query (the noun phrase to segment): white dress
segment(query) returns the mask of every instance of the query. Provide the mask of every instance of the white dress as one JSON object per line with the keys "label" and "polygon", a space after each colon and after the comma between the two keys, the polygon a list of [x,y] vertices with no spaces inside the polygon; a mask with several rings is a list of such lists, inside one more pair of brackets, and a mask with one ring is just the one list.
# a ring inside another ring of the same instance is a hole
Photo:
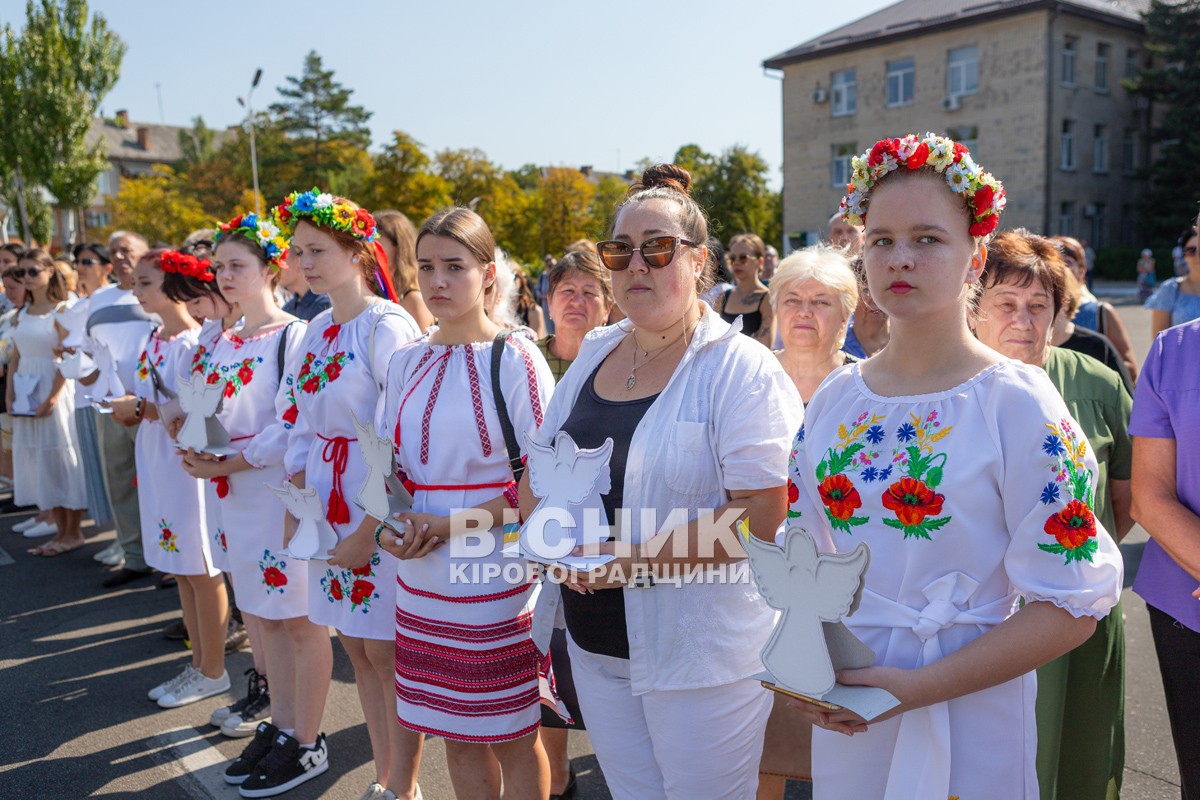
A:
{"label": "white dress", "polygon": [[[356,530],[366,515],[353,501],[367,473],[358,443],[351,413],[364,425],[376,417],[381,387],[386,379],[388,361],[398,348],[421,334],[411,316],[396,304],[377,301],[345,324],[334,324],[330,309],[312,319],[301,346],[298,370],[288,378],[293,405],[284,413],[284,423],[293,425],[285,467],[289,475],[305,471],[307,487],[315,487],[340,542]],[[309,561],[309,617],[317,624],[333,626],[344,635],[388,641],[394,638],[396,558],[377,547],[367,563],[353,570],[332,566],[323,560]]]}
{"label": "white dress", "polygon": [[[279,554],[283,547],[284,505],[266,485],[281,486],[284,482],[283,460],[289,435],[280,418],[288,405],[287,386],[280,376],[293,371],[304,330],[304,323],[296,321],[244,339],[231,331],[223,331],[211,350],[202,371],[209,383],[225,382],[223,406],[218,416],[229,434],[231,443],[255,469],[235,473],[215,483],[222,539],[239,608],[248,613],[271,620],[295,618],[306,615],[308,572],[304,563]],[[287,335],[280,364],[280,341]]]}
{"label": "white dress", "polygon": [[[58,507],[79,510],[87,508],[86,483],[74,416],[74,381],[67,380],[59,394],[52,413],[45,418],[13,415],[14,501],[19,505],[34,505],[43,510]],[[34,315],[23,307],[18,313],[10,337],[20,358],[17,372],[8,379],[14,382],[19,375],[36,376],[37,382],[31,393],[31,406],[35,408],[48,397],[58,373],[53,349],[59,342],[54,313]]]}
{"label": "white dress", "polygon": [[[498,524],[471,545],[483,555],[460,555],[464,535],[420,558],[398,562],[396,628],[398,716],[401,724],[412,730],[467,742],[497,742],[515,739],[536,729],[540,720],[538,670],[541,658],[529,635],[536,583],[530,581],[525,562],[502,557],[503,528]],[[415,511],[440,515],[479,505],[503,494],[516,506],[515,488],[490,382],[491,342],[451,346],[430,345],[428,335],[400,349],[390,363],[383,424],[397,443],[397,461],[414,494]],[[518,443],[540,425],[554,378],[536,345],[522,335],[513,335],[503,350],[500,381]]]}
{"label": "white dress", "polygon": [[[993,365],[958,387],[938,394],[888,398],[872,393],[854,363],[830,375],[810,402],[792,454],[791,478],[799,490],[788,517],[814,534],[822,551],[848,551],[864,540],[873,550],[860,608],[846,624],[876,652],[876,664],[910,669],[929,664],[963,647],[1017,611],[1018,600],[1051,602],[1078,616],[1103,617],[1120,597],[1122,555],[1090,510],[1097,466],[1084,437],[1043,370],[1008,361]],[[901,715],[851,737],[816,729],[813,738],[814,797],[818,800],[853,798],[995,798],[1037,800],[1034,672],[999,686]]]}
{"label": "white dress", "polygon": [[[145,558],[148,565],[167,574],[216,576],[219,572],[212,563],[205,522],[201,481],[192,477],[184,470],[175,445],[162,421],[145,419],[138,427],[135,444],[138,484],[138,498]],[[186,365],[197,340],[198,329],[192,328],[166,341],[152,334],[135,367],[132,393],[150,403],[164,403],[171,398],[157,390],[150,367],[153,365],[163,388],[172,393],[177,391],[177,372],[181,365]]]}
{"label": "white dress", "polygon": [[[212,479],[203,482],[205,527],[209,540],[209,550],[212,562],[215,568],[223,572],[229,572],[228,546],[221,516],[221,503],[219,503],[218,488],[228,490],[228,482],[220,479]],[[205,321],[199,330],[196,343],[187,360],[179,363],[178,370],[185,373],[189,378],[199,375],[203,376],[207,374],[212,352],[224,330],[223,321],[219,318]]]}

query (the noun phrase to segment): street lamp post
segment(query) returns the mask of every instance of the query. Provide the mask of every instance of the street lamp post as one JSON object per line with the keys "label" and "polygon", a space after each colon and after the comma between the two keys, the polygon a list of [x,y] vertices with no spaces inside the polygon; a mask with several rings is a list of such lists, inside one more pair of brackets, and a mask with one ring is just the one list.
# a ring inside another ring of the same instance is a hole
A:
{"label": "street lamp post", "polygon": [[260,219],[262,214],[259,185],[255,139],[255,131],[251,101],[253,92],[259,83],[262,76],[262,69],[258,68],[255,74],[250,88],[245,99],[238,98],[238,102],[247,109],[247,115],[246,122],[249,128],[253,186],[256,214]]}

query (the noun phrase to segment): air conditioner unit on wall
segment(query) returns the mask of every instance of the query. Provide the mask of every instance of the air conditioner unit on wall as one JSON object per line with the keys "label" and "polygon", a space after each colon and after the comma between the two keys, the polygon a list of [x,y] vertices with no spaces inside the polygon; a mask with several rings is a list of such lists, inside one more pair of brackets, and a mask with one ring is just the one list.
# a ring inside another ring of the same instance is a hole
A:
{"label": "air conditioner unit on wall", "polygon": [[1087,204],[1082,208],[1082,213],[1085,218],[1091,218],[1096,216],[1097,212],[1097,206],[1093,204]]}
{"label": "air conditioner unit on wall", "polygon": [[812,101],[816,104],[821,104],[828,101],[828,94],[827,90],[819,86],[812,92]]}
{"label": "air conditioner unit on wall", "polygon": [[951,111],[959,110],[961,106],[961,101],[958,95],[950,95],[943,99],[942,106],[944,110]]}

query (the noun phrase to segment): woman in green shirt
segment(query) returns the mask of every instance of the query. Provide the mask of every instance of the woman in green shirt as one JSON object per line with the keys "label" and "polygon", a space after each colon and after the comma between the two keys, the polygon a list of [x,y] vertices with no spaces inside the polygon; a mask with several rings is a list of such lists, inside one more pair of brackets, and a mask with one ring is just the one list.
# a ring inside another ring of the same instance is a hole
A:
{"label": "woman in green shirt", "polygon": [[[1066,307],[1067,267],[1052,244],[1044,238],[1020,229],[997,236],[988,247],[986,266],[979,282],[981,293],[971,322],[979,340],[1006,356],[1045,369],[1086,436],[1099,465],[1094,512],[1107,531],[1118,541],[1132,528],[1130,486],[1132,446],[1127,430],[1133,401],[1120,375],[1094,358],[1075,351],[1050,346],[1049,339],[1054,320]],[[1124,636],[1120,604],[1099,623],[1093,636],[1080,647],[1039,669],[1036,707],[1038,731],[1037,769],[1042,800],[1117,800],[1124,764]]]}
{"label": "woman in green shirt", "polygon": [[548,301],[550,318],[554,324],[554,333],[536,341],[558,382],[577,355],[585,335],[594,328],[606,324],[613,301],[610,277],[595,253],[585,249],[579,249],[568,253],[550,269]]}

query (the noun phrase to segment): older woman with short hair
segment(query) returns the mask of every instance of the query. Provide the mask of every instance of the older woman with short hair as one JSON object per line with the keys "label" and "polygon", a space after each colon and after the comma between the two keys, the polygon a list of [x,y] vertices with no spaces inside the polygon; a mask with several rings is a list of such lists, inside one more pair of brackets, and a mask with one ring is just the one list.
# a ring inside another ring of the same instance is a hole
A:
{"label": "older woman with short hair", "polygon": [[582,248],[567,252],[549,271],[547,296],[549,317],[553,324],[554,333],[541,338],[537,343],[551,368],[556,381],[561,379],[566,370],[578,355],[584,336],[593,329],[606,324],[613,301],[611,278],[595,251]]}
{"label": "older woman with short hair", "polygon": [[841,350],[845,342],[848,322],[858,303],[859,291],[856,277],[844,252],[834,247],[818,246],[795,251],[783,260],[768,290],[783,348],[775,354],[806,403],[824,379],[835,369],[856,359]]}
{"label": "older woman with short hair", "polygon": [[[1005,356],[1045,369],[1088,441],[1099,466],[1095,497],[1095,516],[1118,541],[1130,528],[1132,444],[1128,429],[1133,401],[1120,375],[1089,356],[1049,344],[1051,326],[1066,301],[1069,279],[1067,267],[1052,241],[1021,229],[998,235],[989,246],[985,267],[978,284],[983,289],[971,323],[979,340]],[[1124,763],[1123,680],[1124,641],[1122,617],[1119,606],[1098,622],[1095,633],[1081,646],[1038,669],[1036,711],[1038,731],[1037,771],[1043,798],[1115,796],[1120,786]],[[1043,489],[1043,503],[1059,492],[1060,484],[1052,481]]]}

